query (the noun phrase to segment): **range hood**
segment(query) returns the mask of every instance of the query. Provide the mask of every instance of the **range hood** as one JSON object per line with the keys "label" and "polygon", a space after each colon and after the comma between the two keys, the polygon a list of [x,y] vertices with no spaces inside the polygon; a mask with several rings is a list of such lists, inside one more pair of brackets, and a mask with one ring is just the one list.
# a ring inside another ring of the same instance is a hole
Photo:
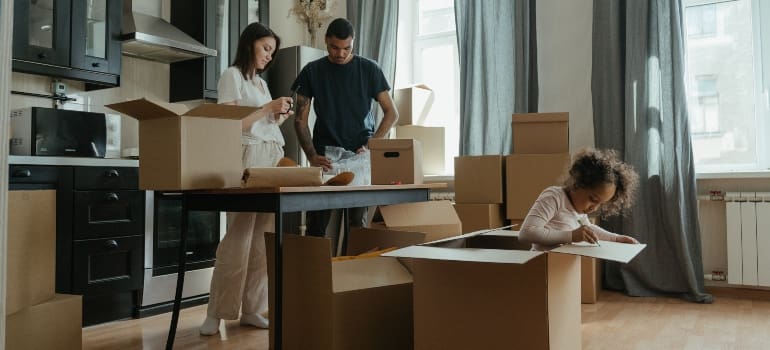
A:
{"label": "range hood", "polygon": [[217,56],[217,51],[207,47],[161,18],[133,11],[131,0],[126,0],[124,3],[122,25],[122,53],[126,55],[160,62],[169,63],[208,56]]}

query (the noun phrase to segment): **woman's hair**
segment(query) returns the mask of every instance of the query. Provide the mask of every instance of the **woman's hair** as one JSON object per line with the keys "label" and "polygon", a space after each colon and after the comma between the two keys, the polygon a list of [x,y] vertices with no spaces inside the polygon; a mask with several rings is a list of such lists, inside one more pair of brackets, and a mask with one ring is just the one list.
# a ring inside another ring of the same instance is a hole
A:
{"label": "woman's hair", "polygon": [[272,55],[276,55],[280,47],[280,37],[270,29],[257,22],[250,24],[244,29],[239,38],[235,59],[232,65],[238,68],[245,79],[249,80],[256,74],[260,74],[272,64],[272,60],[261,70],[256,68],[255,60],[254,43],[258,40],[265,37],[272,37],[276,40],[275,50]]}
{"label": "woman's hair", "polygon": [[599,210],[601,218],[623,213],[632,205],[638,185],[638,176],[633,167],[620,160],[616,151],[612,150],[599,150],[587,148],[575,153],[574,157],[564,184],[567,190],[584,189],[591,189],[603,184],[611,183],[616,185],[616,191],[613,197],[606,203],[601,206]]}

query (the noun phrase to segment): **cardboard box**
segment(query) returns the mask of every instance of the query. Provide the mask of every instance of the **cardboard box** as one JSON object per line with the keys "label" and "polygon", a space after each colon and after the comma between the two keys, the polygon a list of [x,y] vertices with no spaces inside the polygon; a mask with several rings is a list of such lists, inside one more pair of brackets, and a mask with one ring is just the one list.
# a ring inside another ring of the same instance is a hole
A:
{"label": "cardboard box", "polygon": [[439,127],[417,126],[408,125],[396,127],[396,137],[400,139],[414,139],[419,141],[422,147],[423,153],[422,158],[423,170],[423,174],[441,175],[446,174],[445,163],[445,127]]}
{"label": "cardboard box", "polygon": [[597,302],[600,293],[602,289],[602,262],[595,258],[587,257],[581,257],[581,302],[585,304],[593,304]]}
{"label": "cardboard box", "polygon": [[560,113],[539,113],[513,114],[512,119],[512,135],[513,133],[512,153],[517,154],[534,154],[569,153],[569,115],[566,111]]}
{"label": "cardboard box", "polygon": [[241,157],[241,120],[256,112],[258,108],[232,105],[204,104],[189,110],[183,105],[149,101],[144,98],[130,101],[112,104],[105,106],[139,120],[139,188],[151,190],[172,190],[207,189],[239,187],[243,169]]}
{"label": "cardboard box", "polygon": [[413,258],[414,350],[429,349],[581,349],[580,266],[581,255],[628,262],[646,246],[602,242],[602,246],[566,245],[547,252],[520,250],[516,233],[509,231],[494,231],[486,233],[473,233],[415,246],[405,247],[382,256]]}
{"label": "cardboard box", "polygon": [[570,154],[515,154],[506,156],[506,207],[508,219],[523,219],[537,198],[544,189],[550,186],[559,185],[559,179],[566,171],[570,161]]}
{"label": "cardboard box", "polygon": [[423,84],[419,84],[408,88],[396,89],[394,92],[394,104],[399,113],[398,125],[421,125],[427,116],[434,101],[434,93],[429,87]]}
{"label": "cardboard box", "polygon": [[78,350],[82,349],[82,296],[76,295],[55,294],[52,299],[39,304],[27,307],[7,316],[6,320],[5,349],[41,349]]}
{"label": "cardboard box", "polygon": [[506,222],[503,204],[477,204],[455,203],[454,207],[462,224],[462,232],[465,233],[486,229],[499,228],[505,225]]}
{"label": "cardboard box", "polygon": [[371,185],[377,185],[400,184],[423,184],[422,159],[422,147],[419,141],[412,139],[370,139],[369,143],[371,160]]}
{"label": "cardboard box", "polygon": [[[329,239],[287,234],[283,236],[283,349],[315,349],[319,350],[368,349],[411,349],[413,344],[412,305],[412,278],[410,273],[396,258],[379,257],[331,262],[331,243]],[[398,247],[419,243],[425,238],[422,233],[358,229],[351,231],[348,239],[351,255],[375,248]],[[270,305],[271,321],[273,317],[274,245],[275,234],[267,233],[265,237],[268,255]],[[271,330],[271,349],[274,343]]]}
{"label": "cardboard box", "polygon": [[465,156],[455,157],[454,169],[455,189],[455,201],[458,203],[475,203],[479,204],[490,203],[504,203],[505,195],[505,158],[501,155],[486,155],[482,156]]}
{"label": "cardboard box", "polygon": [[56,190],[13,190],[8,192],[7,271],[5,310],[5,315],[11,314],[30,306],[41,303],[54,297],[55,289],[56,225]]}
{"label": "cardboard box", "polygon": [[369,227],[400,231],[421,232],[426,234],[426,241],[432,241],[442,238],[456,236],[462,234],[462,224],[451,202],[447,201],[427,201],[423,202],[407,203],[377,207],[382,218],[382,222],[372,222]]}

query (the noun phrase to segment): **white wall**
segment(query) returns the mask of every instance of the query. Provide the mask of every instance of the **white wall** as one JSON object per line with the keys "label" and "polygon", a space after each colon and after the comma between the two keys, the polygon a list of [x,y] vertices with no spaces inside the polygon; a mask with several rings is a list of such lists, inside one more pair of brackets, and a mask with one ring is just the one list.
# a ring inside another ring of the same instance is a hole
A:
{"label": "white wall", "polygon": [[295,14],[290,13],[291,8],[298,2],[295,0],[288,1],[284,0],[277,1],[273,0],[270,2],[269,15],[269,26],[282,40],[281,47],[287,47],[299,45],[311,46],[319,48],[325,49],[323,39],[329,23],[334,19],[340,17],[347,17],[347,13],[346,9],[347,5],[346,0],[326,0],[330,4],[329,10],[331,18],[326,20],[323,26],[318,29],[316,43],[311,45],[310,38],[305,25]]}
{"label": "white wall", "polygon": [[582,147],[594,145],[591,91],[592,39],[592,0],[538,0],[536,9],[537,17],[539,96],[539,112],[570,112],[570,150],[574,151]]}

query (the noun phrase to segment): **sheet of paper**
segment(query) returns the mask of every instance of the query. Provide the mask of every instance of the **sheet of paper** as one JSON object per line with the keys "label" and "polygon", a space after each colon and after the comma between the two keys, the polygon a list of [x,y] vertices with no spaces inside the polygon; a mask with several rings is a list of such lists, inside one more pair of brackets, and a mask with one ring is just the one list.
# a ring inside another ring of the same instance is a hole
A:
{"label": "sheet of paper", "polygon": [[582,243],[566,244],[552,250],[549,252],[554,252],[592,257],[607,260],[615,261],[623,263],[628,263],[646,247],[646,244],[629,244],[606,241],[600,241],[601,246],[590,244]]}

